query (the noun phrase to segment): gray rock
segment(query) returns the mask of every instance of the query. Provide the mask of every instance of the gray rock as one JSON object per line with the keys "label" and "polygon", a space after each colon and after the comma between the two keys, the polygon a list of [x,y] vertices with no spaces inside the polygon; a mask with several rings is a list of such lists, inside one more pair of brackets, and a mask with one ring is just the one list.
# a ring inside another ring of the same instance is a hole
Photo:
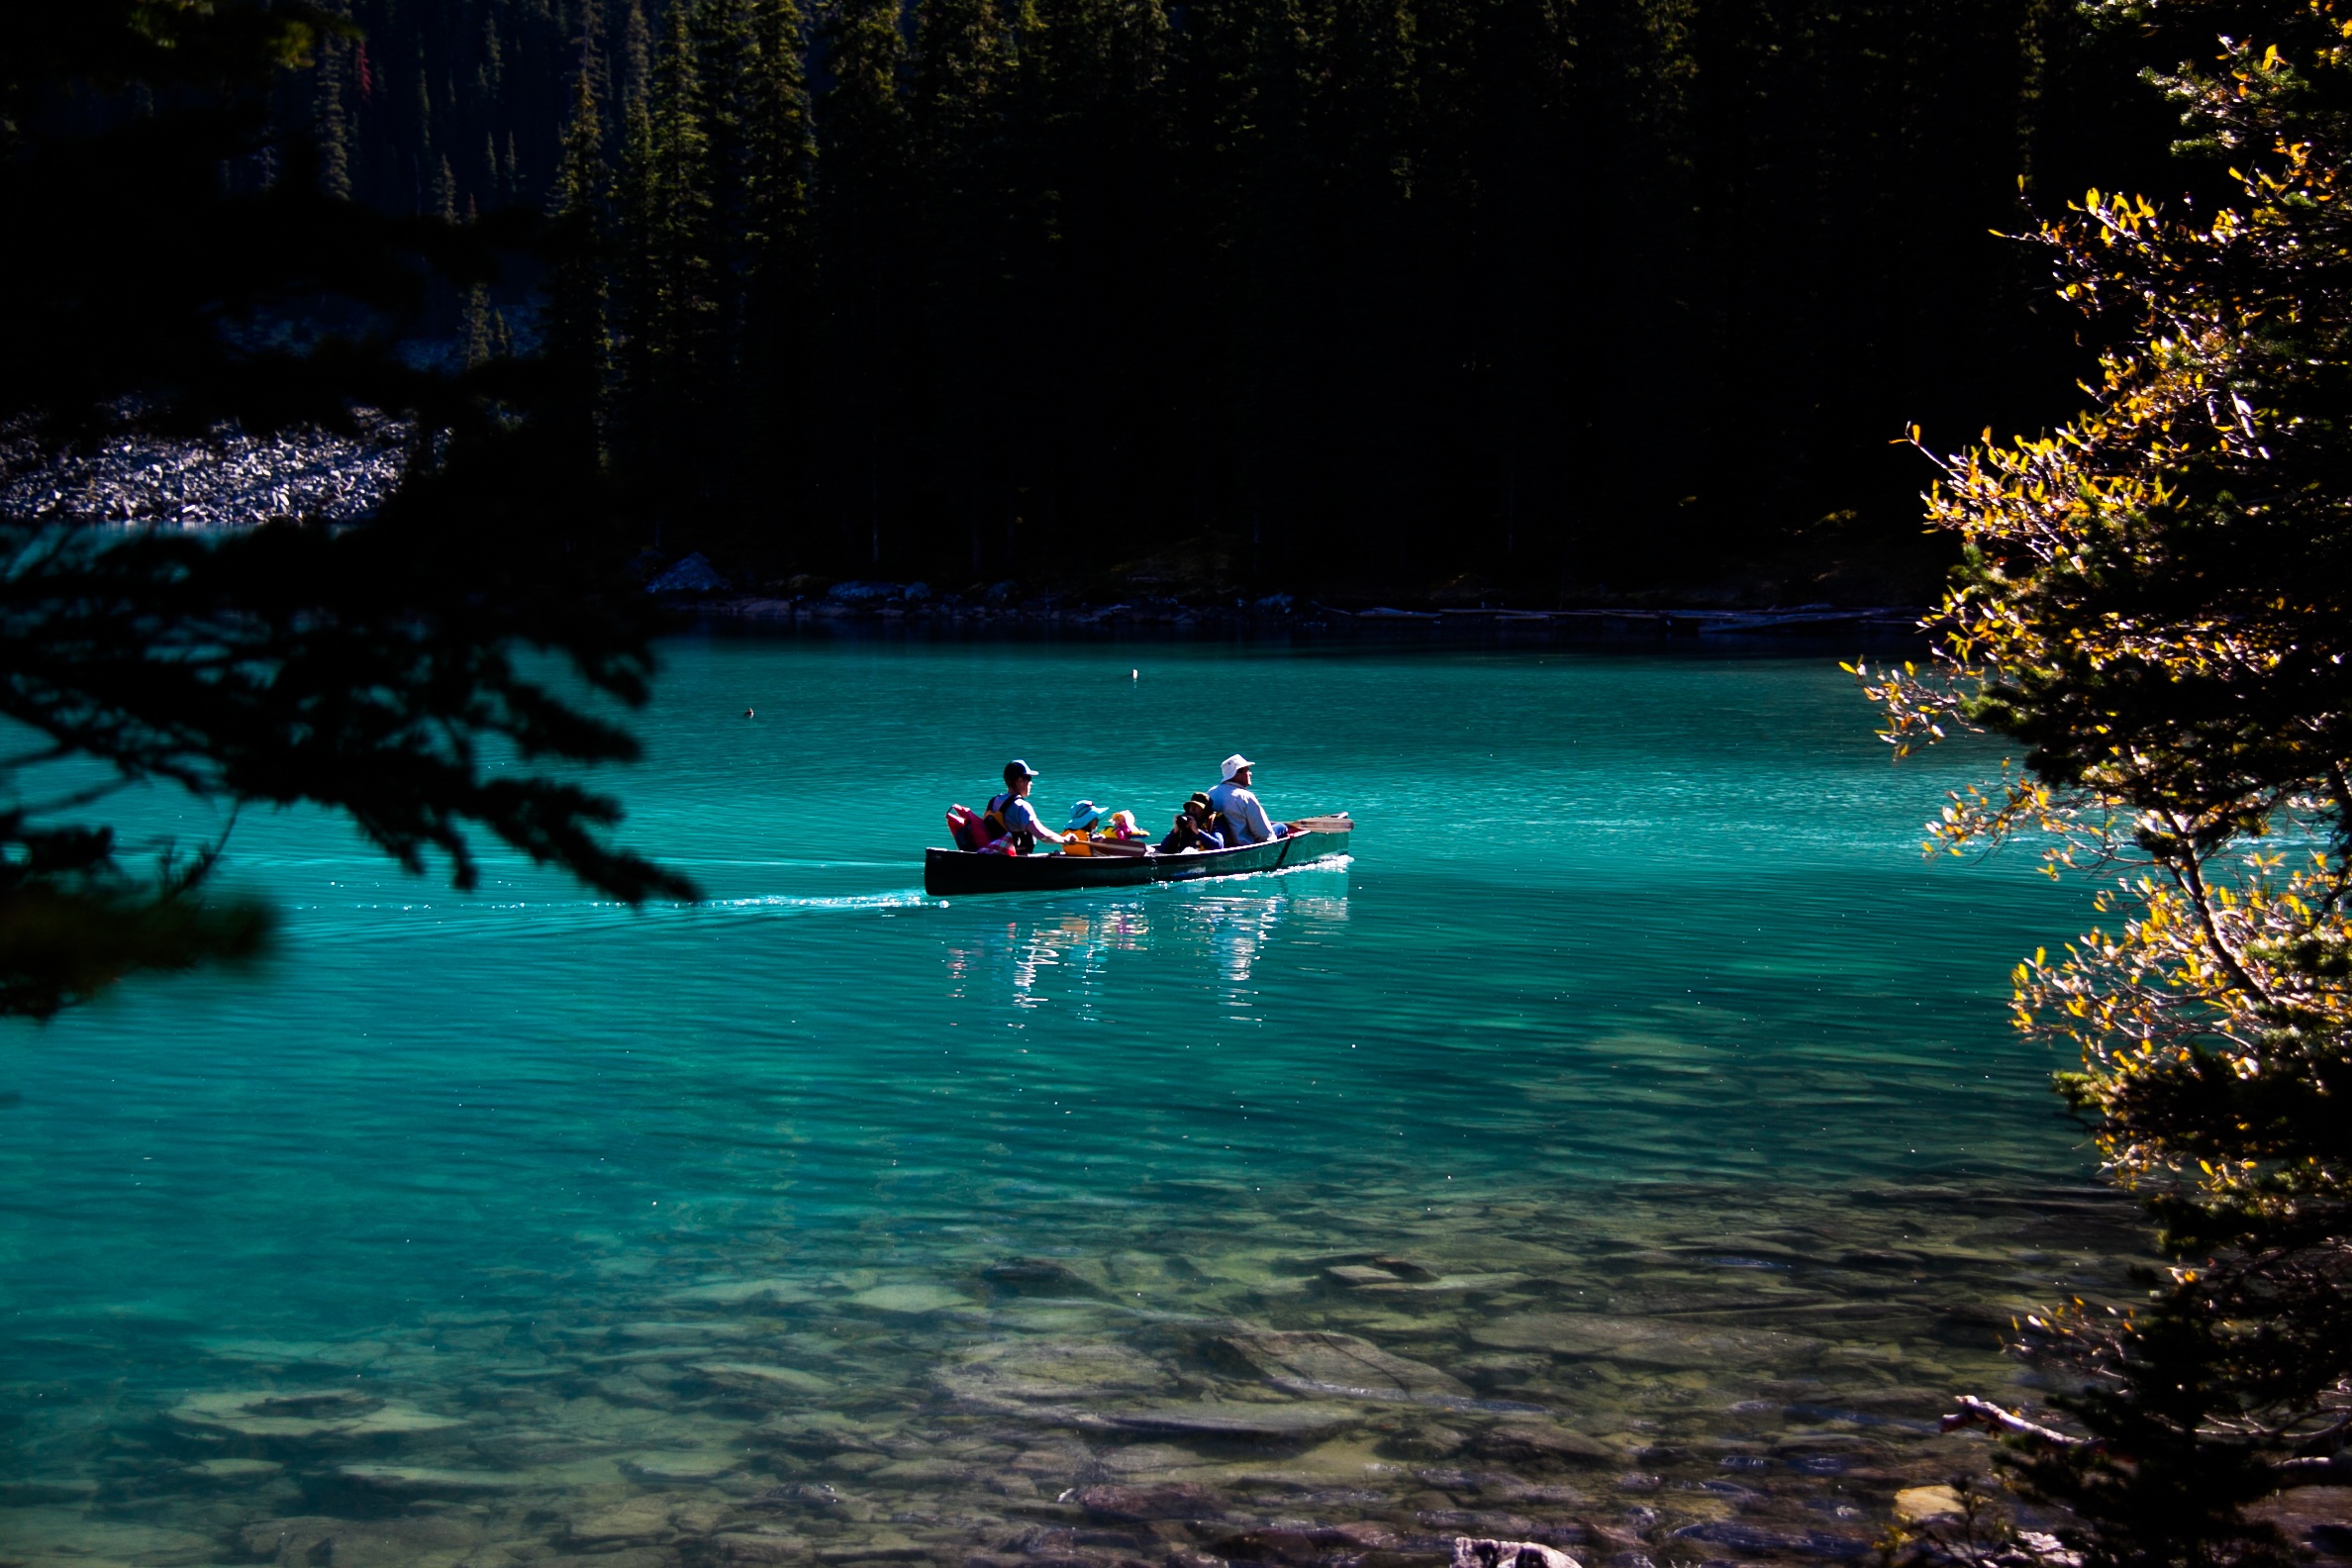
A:
{"label": "gray rock", "polygon": [[99,1484],[94,1480],[71,1478],[18,1478],[0,1480],[0,1504],[15,1506],[49,1504],[89,1504],[96,1496]]}
{"label": "gray rock", "polygon": [[1295,1392],[1345,1397],[1402,1398],[1423,1395],[1467,1398],[1468,1387],[1436,1368],[1391,1354],[1361,1337],[1337,1332],[1247,1329],[1222,1335],[1217,1343],[1225,1359],[1245,1364],[1275,1384]]}
{"label": "gray rock", "polygon": [[701,552],[692,552],[646,583],[646,591],[655,594],[690,594],[724,591],[729,585],[728,579],[718,571]]}
{"label": "gray rock", "polygon": [[740,1466],[741,1456],[725,1453],[642,1453],[623,1458],[618,1462],[621,1472],[631,1480],[649,1485],[666,1485],[706,1483],[730,1474]]}
{"label": "gray rock", "polygon": [[1222,1402],[1164,1407],[1139,1411],[1087,1413],[1084,1423],[1131,1431],[1185,1437],[1253,1441],[1303,1440],[1341,1430],[1357,1421],[1357,1414],[1343,1406],[1305,1403],[1291,1404]]}
{"label": "gray rock", "polygon": [[1091,1514],[1126,1520],[1181,1519],[1192,1520],[1217,1519],[1225,1513],[1221,1506],[1204,1488],[1188,1483],[1167,1483],[1153,1486],[1097,1485],[1073,1490],[1067,1497]]}
{"label": "gray rock", "polygon": [[1453,1543],[1452,1568],[1583,1568],[1577,1559],[1558,1549],[1535,1542],[1460,1536]]}
{"label": "gray rock", "polygon": [[1170,1391],[1174,1380],[1165,1366],[1124,1345],[1103,1340],[1011,1340],[984,1347],[934,1374],[942,1387],[960,1400],[983,1408],[1007,1412],[1059,1411],[1073,1405],[1094,1404],[1124,1396]]}
{"label": "gray rock", "polygon": [[521,1484],[519,1477],[497,1472],[447,1470],[428,1467],[378,1464],[344,1464],[334,1472],[342,1481],[363,1490],[398,1497],[440,1497],[481,1495],[511,1490]]}
{"label": "gray rock", "polygon": [[339,1568],[452,1568],[480,1546],[480,1532],[466,1520],[431,1516],[360,1519],[319,1517],[303,1517],[268,1520],[245,1527],[237,1537],[247,1558],[271,1559],[284,1568],[309,1568],[318,1563],[333,1563]]}
{"label": "gray rock", "polygon": [[1050,1259],[1024,1257],[988,1266],[981,1271],[981,1277],[993,1292],[1006,1295],[1083,1298],[1095,1298],[1103,1294],[1098,1287],[1063,1264]]}

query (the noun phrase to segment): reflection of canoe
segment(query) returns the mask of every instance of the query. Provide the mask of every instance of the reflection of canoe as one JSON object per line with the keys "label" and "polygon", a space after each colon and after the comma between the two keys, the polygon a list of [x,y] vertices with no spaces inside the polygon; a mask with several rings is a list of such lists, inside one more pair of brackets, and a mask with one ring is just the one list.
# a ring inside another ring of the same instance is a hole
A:
{"label": "reflection of canoe", "polygon": [[1266,871],[1331,858],[1347,852],[1352,824],[1344,818],[1314,819],[1317,828],[1268,843],[1216,850],[1145,856],[1002,855],[931,847],[925,854],[925,891],[933,897],[1127,886]]}

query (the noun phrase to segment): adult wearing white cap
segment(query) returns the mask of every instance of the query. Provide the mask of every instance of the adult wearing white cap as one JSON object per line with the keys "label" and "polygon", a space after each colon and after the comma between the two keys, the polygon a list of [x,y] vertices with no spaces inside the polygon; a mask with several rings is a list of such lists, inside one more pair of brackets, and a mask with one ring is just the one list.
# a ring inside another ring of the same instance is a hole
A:
{"label": "adult wearing white cap", "polygon": [[1264,843],[1286,835],[1295,831],[1294,824],[1272,822],[1251,789],[1253,762],[1237,752],[1222,763],[1223,781],[1208,793],[1213,807],[1231,825],[1232,838],[1235,843]]}

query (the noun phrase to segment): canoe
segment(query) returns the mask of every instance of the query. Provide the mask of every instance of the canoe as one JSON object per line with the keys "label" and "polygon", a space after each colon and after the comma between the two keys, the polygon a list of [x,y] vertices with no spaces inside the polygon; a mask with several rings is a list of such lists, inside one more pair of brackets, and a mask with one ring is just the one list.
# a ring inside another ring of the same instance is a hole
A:
{"label": "canoe", "polygon": [[925,891],[934,897],[952,897],[985,894],[1122,887],[1267,871],[1334,858],[1348,852],[1351,824],[1342,819],[1318,819],[1318,828],[1266,843],[1165,855],[1078,856],[1055,853],[1016,856],[933,847],[926,850]]}

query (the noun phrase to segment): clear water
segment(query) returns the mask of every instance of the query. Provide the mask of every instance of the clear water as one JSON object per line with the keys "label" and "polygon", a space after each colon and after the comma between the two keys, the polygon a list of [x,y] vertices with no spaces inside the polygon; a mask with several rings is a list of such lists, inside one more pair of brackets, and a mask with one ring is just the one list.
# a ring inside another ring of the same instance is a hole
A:
{"label": "clear water", "polygon": [[[233,865],[287,910],[282,951],[256,972],[142,982],[0,1050],[0,1561],[517,1563],[595,1552],[609,1568],[722,1561],[1290,1561],[1434,1552],[1460,1530],[1540,1536],[1590,1559],[1852,1554],[1882,1526],[1895,1489],[1980,1468],[1983,1448],[1927,1429],[1952,1390],[2010,1391],[1995,1324],[2042,1295],[2103,1287],[2132,1237],[2045,1088],[2052,1062],[2004,1028],[2008,965],[2082,925],[2085,900],[2015,862],[1922,864],[1917,825],[1993,755],[1968,746],[1893,769],[1832,658],[729,640],[677,643],[632,775],[630,838],[703,879],[706,905],[629,912],[503,861],[473,898],[399,875],[337,824],[294,813],[241,826]],[[1360,821],[1351,863],[1219,883],[940,903],[920,893],[920,851],[1012,754],[1041,769],[1040,800],[1134,807],[1153,827],[1240,747],[1277,816],[1346,808]],[[149,827],[190,837],[207,820],[156,800]]]}

